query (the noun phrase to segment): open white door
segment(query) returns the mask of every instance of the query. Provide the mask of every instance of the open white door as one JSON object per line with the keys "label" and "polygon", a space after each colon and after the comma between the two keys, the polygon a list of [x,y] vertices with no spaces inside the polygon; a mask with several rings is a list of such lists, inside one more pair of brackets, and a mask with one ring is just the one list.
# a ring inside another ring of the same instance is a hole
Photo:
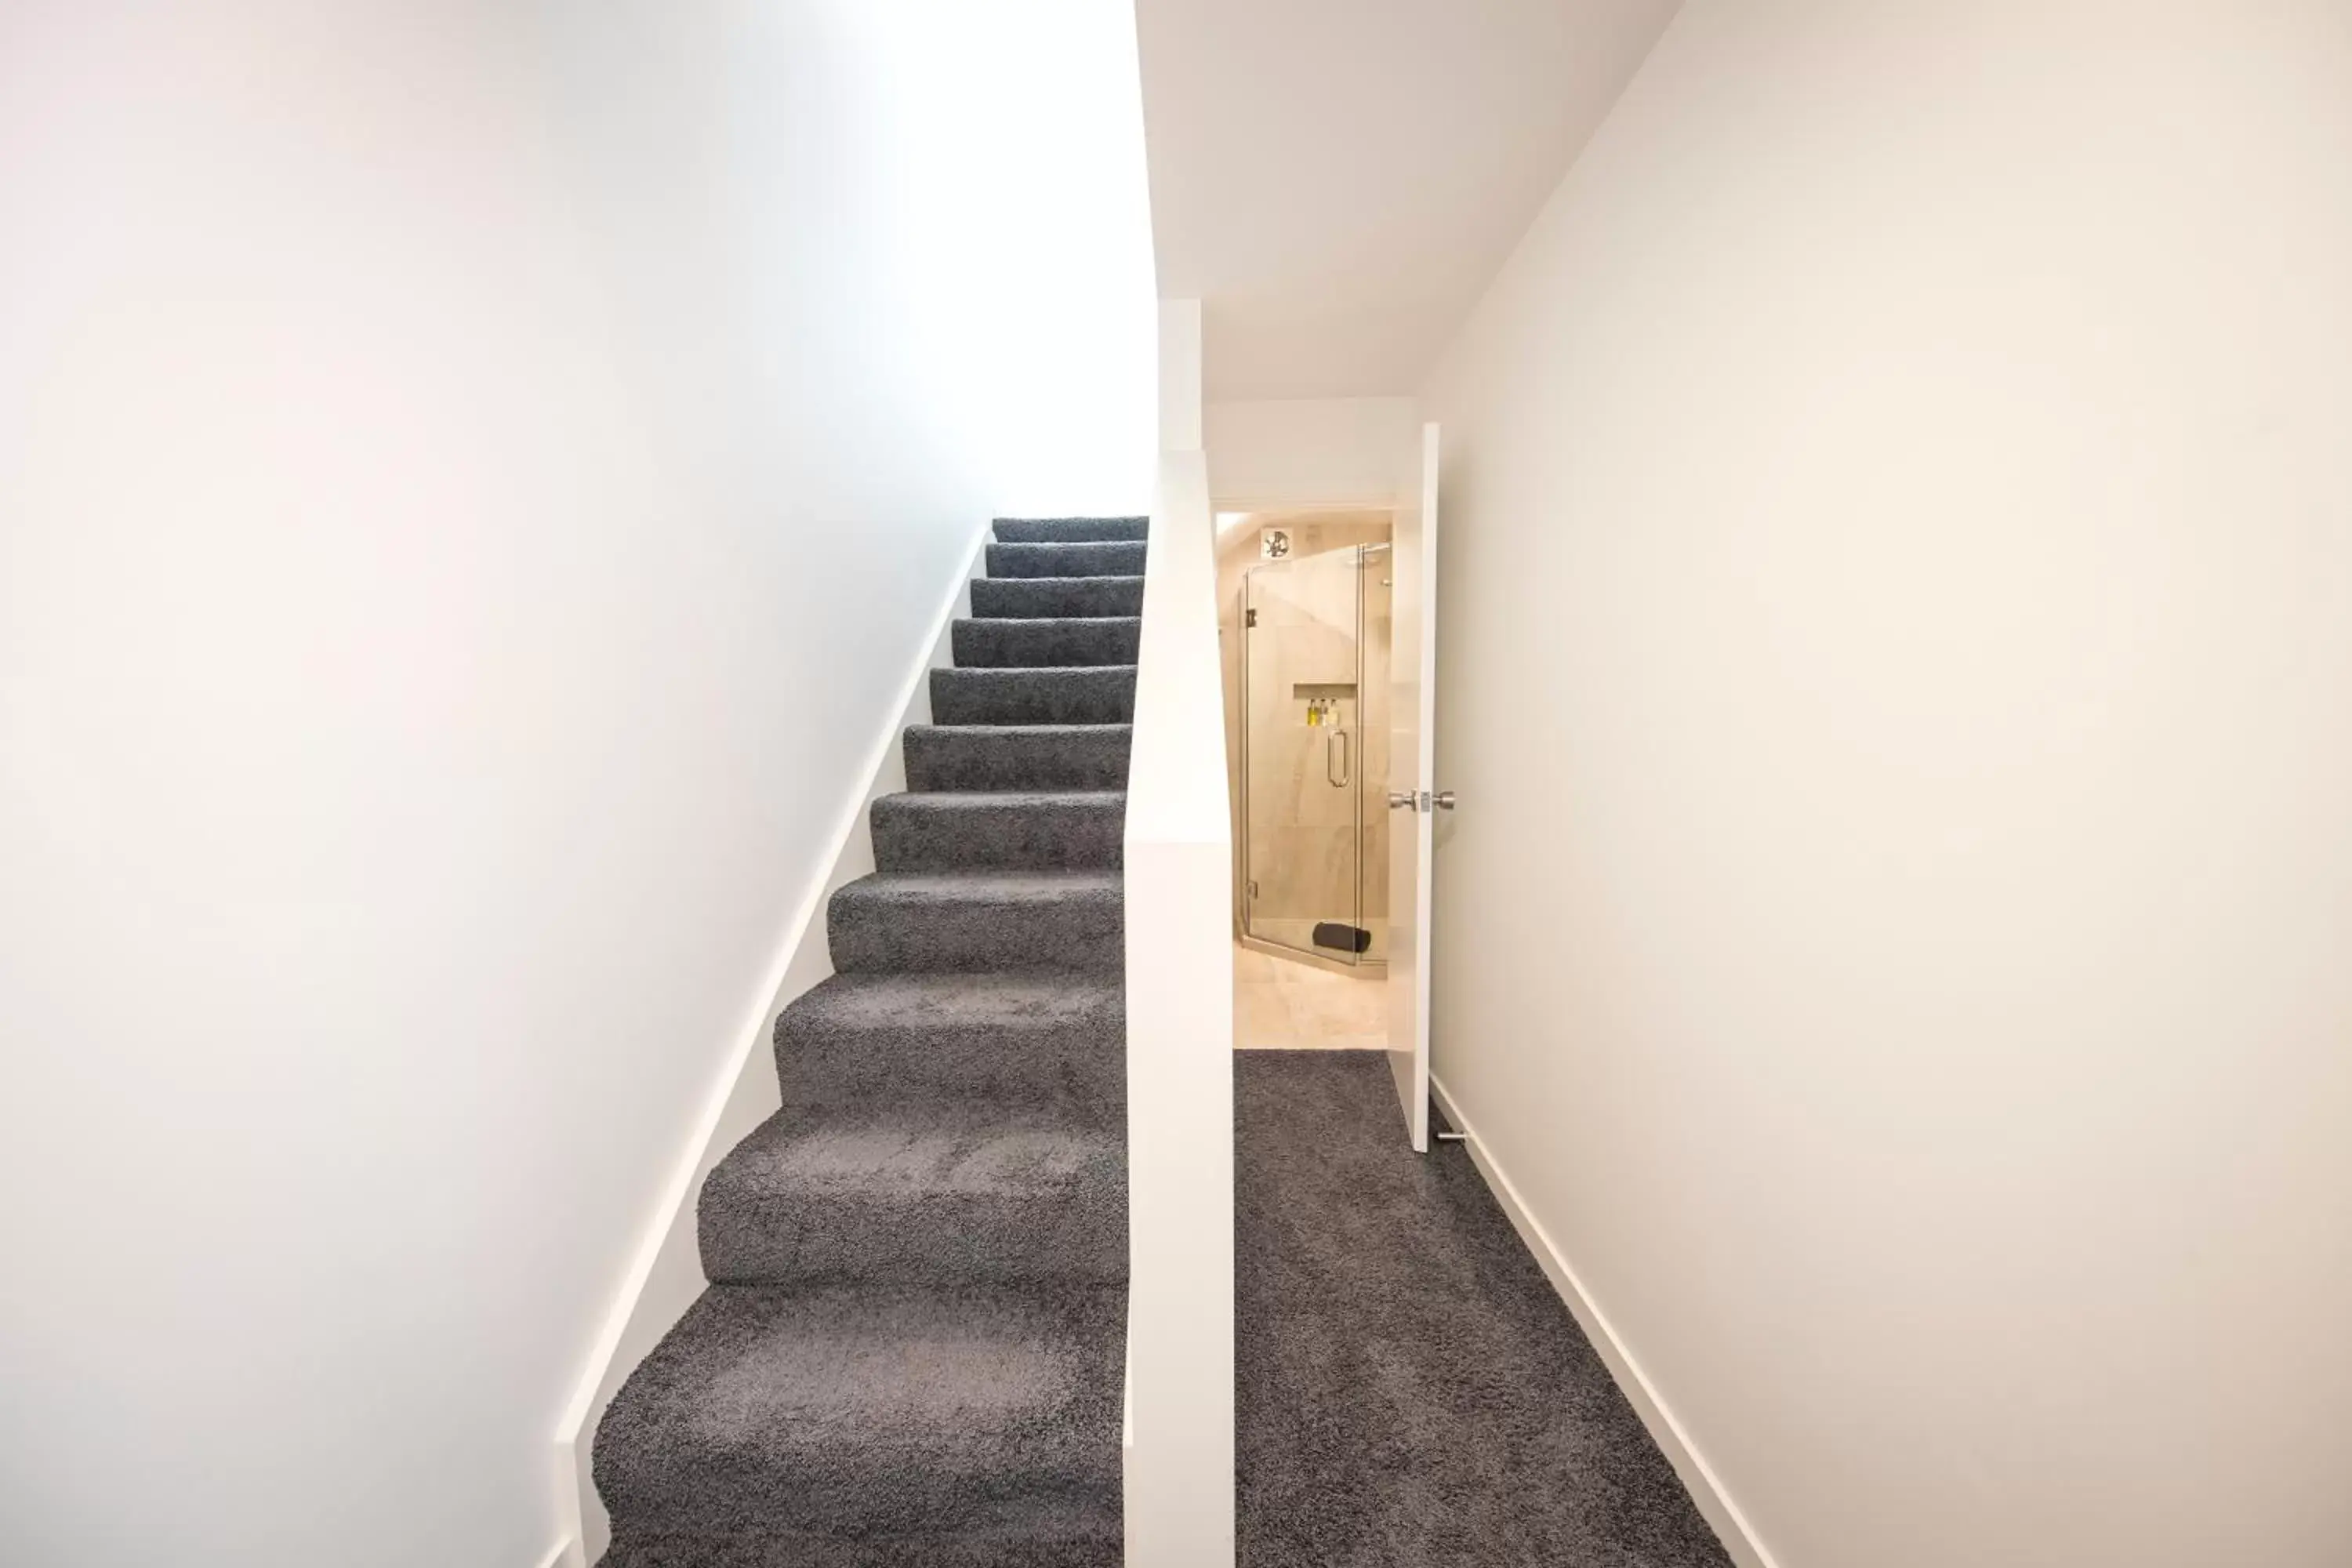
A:
{"label": "open white door", "polygon": [[1428,1149],[1430,1032],[1429,974],[1433,816],[1439,801],[1433,771],[1439,426],[1429,423],[1420,429],[1417,487],[1396,510],[1393,526],[1391,680],[1389,958],[1389,1055],[1413,1151]]}

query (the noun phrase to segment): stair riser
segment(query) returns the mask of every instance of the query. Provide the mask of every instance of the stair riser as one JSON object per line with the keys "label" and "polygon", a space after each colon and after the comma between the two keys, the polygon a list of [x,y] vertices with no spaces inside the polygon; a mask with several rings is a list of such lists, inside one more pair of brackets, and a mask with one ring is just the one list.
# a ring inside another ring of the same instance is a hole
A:
{"label": "stair riser", "polygon": [[1117,869],[1120,865],[1123,847],[1124,795],[1103,799],[1075,796],[1047,804],[961,800],[949,804],[892,795],[877,801],[870,815],[877,868],[887,871]]}
{"label": "stair riser", "polygon": [[[970,1161],[992,1162],[1006,1170],[1005,1192],[845,1194],[814,1184],[793,1192],[761,1191],[720,1166],[703,1188],[698,1216],[701,1256],[706,1275],[715,1284],[803,1283],[854,1279],[862,1284],[953,1287],[975,1281],[1006,1284],[1118,1283],[1127,1268],[1124,1162],[1097,1138],[1084,1148],[1048,1147],[1035,1163],[1055,1167],[1053,1177],[1022,1193],[1024,1174],[991,1150],[975,1151]],[[934,1158],[917,1149],[901,1159],[909,1169],[954,1164],[953,1154]],[[884,1149],[878,1159],[897,1158],[896,1149]]]}
{"label": "stair riser", "polygon": [[1108,518],[994,519],[992,528],[995,539],[1003,542],[1141,542],[1147,538],[1150,521],[1144,517]]}
{"label": "stair riser", "polygon": [[1141,576],[1113,575],[1094,577],[980,579],[971,584],[972,616],[995,618],[1111,617],[1139,616],[1144,589]]}
{"label": "stair riser", "polygon": [[929,1028],[854,1030],[835,1026],[793,1030],[788,1016],[780,1025],[776,1056],[785,1106],[805,1110],[845,1108],[919,1107],[992,1101],[1029,1104],[1077,1122],[1117,1122],[1124,1117],[1124,1023],[1114,1014],[1107,1026],[1018,1029]]}
{"label": "stair riser", "polygon": [[[844,1475],[815,1464],[780,1468],[718,1445],[698,1446],[681,1465],[680,1487],[640,1486],[634,1476],[596,1475],[596,1487],[611,1515],[637,1528],[777,1537],[794,1533],[880,1534],[909,1525],[925,1533],[1034,1539],[1040,1519],[1076,1514],[1117,1521],[1121,1511],[1118,1434],[1115,1421],[1100,1459],[1086,1469],[1032,1470],[1013,1464],[982,1479],[903,1470],[884,1479],[853,1470]],[[1122,1370],[1114,1363],[1107,1379],[1114,1391],[1120,1386]],[[784,1559],[800,1568],[827,1558]],[[1034,1558],[1015,1555],[1004,1561],[1026,1568]],[[698,1560],[681,1568],[709,1568]]]}
{"label": "stair riser", "polygon": [[951,643],[955,665],[963,668],[1016,668],[1134,665],[1139,646],[1139,618],[1113,618],[960,619],[953,623]]}
{"label": "stair riser", "polygon": [[934,723],[950,725],[1021,724],[1128,724],[1133,718],[1136,671],[1131,666],[1076,669],[936,669],[930,672],[931,716]]}
{"label": "stair riser", "polygon": [[991,578],[1047,578],[1141,575],[1148,548],[1140,542],[1111,542],[1108,543],[989,543],[985,549],[987,573]]}
{"label": "stair riser", "polygon": [[1123,724],[1025,731],[1010,727],[914,727],[907,731],[904,752],[908,788],[920,791],[989,791],[1125,789],[1128,777],[1132,730]]}
{"label": "stair riser", "polygon": [[977,973],[993,971],[1064,971],[1108,975],[1123,973],[1123,912],[1118,899],[1079,896],[1036,901],[910,902],[856,898],[848,888],[835,894],[828,909],[828,931],[834,964],[839,973]]}

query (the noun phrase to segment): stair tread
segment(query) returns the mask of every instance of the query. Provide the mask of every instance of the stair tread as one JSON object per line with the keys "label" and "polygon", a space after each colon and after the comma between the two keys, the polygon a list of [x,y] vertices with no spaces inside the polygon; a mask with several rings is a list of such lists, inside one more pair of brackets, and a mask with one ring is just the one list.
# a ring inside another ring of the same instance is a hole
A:
{"label": "stair tread", "polygon": [[1119,1391],[1126,1290],[1118,1285],[1034,1289],[1001,1285],[909,1288],[716,1285],[703,1294],[623,1386],[602,1423],[594,1453],[599,1490],[638,1529],[684,1527],[698,1532],[928,1533],[1011,1529],[1032,1540],[1082,1537],[1119,1528]]}
{"label": "stair tread", "polygon": [[1098,736],[1108,731],[1134,731],[1134,724],[907,724],[906,732],[913,736],[982,736],[1054,738],[1060,736]]}
{"label": "stair tread", "polygon": [[1003,542],[1030,542],[1050,541],[1099,542],[1144,541],[1149,533],[1149,518],[1139,516],[1122,517],[999,518],[992,521],[993,537]]}
{"label": "stair tread", "polygon": [[845,884],[837,896],[863,889],[863,896],[919,901],[1042,902],[1074,898],[1118,898],[1123,882],[1119,872],[1104,870],[971,870],[948,872],[874,872]]}
{"label": "stair tread", "polygon": [[1123,1568],[1123,1545],[1118,1533],[1045,1540],[1003,1531],[851,1537],[798,1531],[717,1532],[699,1530],[645,1530],[621,1524],[596,1568]]}
{"label": "stair tread", "polygon": [[[1046,575],[1013,578],[978,579],[974,581],[1006,585],[1033,586],[1044,587],[1056,585],[1106,584],[1139,586],[1145,580],[1144,574],[1133,573],[1083,573],[1056,576]],[[1030,618],[977,616],[973,618]],[[1066,618],[1128,618],[1124,617],[1078,617]]]}
{"label": "stair tread", "polygon": [[1124,1278],[1127,1243],[1124,1129],[1103,1118],[1067,1113],[1050,1098],[1009,1105],[954,1101],[779,1110],[739,1143],[706,1179],[698,1205],[698,1237],[708,1277],[716,1282],[791,1282],[832,1279],[956,1286],[977,1280],[1116,1283]]}
{"label": "stair tread", "polygon": [[774,1045],[782,1102],[788,1107],[902,1107],[919,1102],[1052,1106],[1058,1116],[1125,1125],[1125,1018],[1123,988],[1114,981],[1086,973],[982,972],[877,972],[835,973],[785,1006],[775,1022]]}
{"label": "stair tread", "polygon": [[975,675],[1010,679],[1017,675],[1108,675],[1124,670],[1129,676],[1136,673],[1136,660],[1129,659],[1116,666],[953,666],[946,670],[931,670],[931,675]]}
{"label": "stair tread", "polygon": [[1069,1121],[1047,1106],[1017,1108],[947,1103],[777,1111],[744,1138],[714,1170],[767,1190],[831,1189],[846,1194],[901,1196],[917,1192],[997,1194],[1063,1190],[1076,1177],[1070,1159],[1120,1151],[1123,1135],[1097,1123]]}
{"label": "stair tread", "polygon": [[1076,808],[1124,804],[1125,790],[1049,790],[1024,789],[997,791],[952,790],[908,790],[877,797],[877,804],[887,800],[912,809],[950,811],[961,810],[982,811],[1024,809],[1050,809],[1059,805]]}

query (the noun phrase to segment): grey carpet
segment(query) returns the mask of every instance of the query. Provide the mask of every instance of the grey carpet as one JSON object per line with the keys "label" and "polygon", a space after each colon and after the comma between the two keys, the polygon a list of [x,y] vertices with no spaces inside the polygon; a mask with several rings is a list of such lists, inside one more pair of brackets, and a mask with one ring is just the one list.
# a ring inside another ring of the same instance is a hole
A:
{"label": "grey carpet", "polygon": [[1239,1564],[1255,1568],[1725,1568],[1730,1561],[1458,1144],[1411,1153],[1387,1064],[1381,1052],[1240,1052],[1237,1067],[1237,1342]]}
{"label": "grey carpet", "polygon": [[982,579],[971,585],[971,607],[975,616],[996,618],[1087,618],[1139,616],[1141,613],[1142,578],[1135,575],[1081,576],[1059,578]]}
{"label": "grey carpet", "polygon": [[1135,697],[1136,668],[1129,665],[1070,668],[961,668],[932,670],[929,677],[933,718],[941,724],[973,726],[992,724],[1126,724],[1131,722]]}
{"label": "grey carpet", "polygon": [[1131,665],[1137,661],[1140,625],[1139,616],[1109,617],[968,618],[956,620],[951,630],[952,657],[959,667],[1077,666]]}
{"label": "grey carpet", "polygon": [[1118,868],[1122,854],[1125,804],[1124,792],[992,792],[941,791],[900,794],[877,802],[870,816],[877,869],[914,871],[989,868],[1097,869]]}
{"label": "grey carpet", "polygon": [[1139,576],[1142,574],[1146,545],[1139,542],[1097,542],[1058,541],[1037,542],[990,542],[985,548],[986,572],[991,578],[1063,578],[1122,575]]}
{"label": "grey carpet", "polygon": [[878,872],[837,890],[828,907],[829,948],[839,973],[915,972],[974,973],[1019,969],[1065,969],[1118,978],[1123,961],[1122,882],[1118,872],[1061,871],[993,871],[939,873]]}
{"label": "grey carpet", "polygon": [[906,732],[904,752],[909,788],[916,791],[1123,790],[1127,782],[1131,731],[1126,724],[1088,725],[915,726]]}
{"label": "grey carpet", "polygon": [[783,1108],[719,1161],[698,1199],[698,1242],[710,1288],[625,1382],[595,1436],[595,1481],[614,1524],[607,1568],[1112,1568],[1122,1560],[1119,1435],[1127,1255],[1121,853],[1144,531],[1140,519],[998,521],[989,567],[1007,581],[974,583],[974,616],[953,628],[957,669],[934,672],[933,720],[905,738],[908,792],[877,800],[870,816],[877,870],[836,890],[825,912],[835,974],[784,1008],[774,1034]]}
{"label": "grey carpet", "polygon": [[996,539],[1005,542],[1144,541],[1148,533],[1148,518],[1139,517],[1118,518],[995,519],[992,529]]}

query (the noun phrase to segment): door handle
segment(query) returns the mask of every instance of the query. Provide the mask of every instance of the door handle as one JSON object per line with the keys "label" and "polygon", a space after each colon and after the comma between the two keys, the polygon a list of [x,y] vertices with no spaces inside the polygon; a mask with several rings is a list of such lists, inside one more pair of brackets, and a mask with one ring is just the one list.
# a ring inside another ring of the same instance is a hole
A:
{"label": "door handle", "polygon": [[[1349,782],[1350,774],[1349,766],[1348,738],[1346,731],[1335,729],[1327,740],[1327,781],[1334,787],[1345,787]],[[1332,767],[1335,752],[1339,769],[1337,777],[1332,776]]]}
{"label": "door handle", "polygon": [[1430,797],[1432,806],[1435,809],[1453,811],[1455,807],[1455,799],[1454,793],[1451,791],[1439,791]]}
{"label": "door handle", "polygon": [[1402,809],[1410,811],[1416,809],[1416,798],[1412,793],[1391,791],[1388,795],[1388,805],[1391,809]]}

